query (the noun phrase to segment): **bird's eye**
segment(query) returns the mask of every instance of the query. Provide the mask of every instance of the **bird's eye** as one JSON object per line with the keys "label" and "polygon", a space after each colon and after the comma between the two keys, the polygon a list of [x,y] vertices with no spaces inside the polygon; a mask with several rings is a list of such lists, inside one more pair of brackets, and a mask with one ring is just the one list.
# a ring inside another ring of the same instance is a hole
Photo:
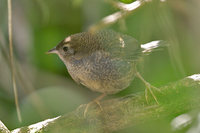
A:
{"label": "bird's eye", "polygon": [[67,52],[68,51],[68,47],[66,46],[64,46],[63,49],[63,51]]}

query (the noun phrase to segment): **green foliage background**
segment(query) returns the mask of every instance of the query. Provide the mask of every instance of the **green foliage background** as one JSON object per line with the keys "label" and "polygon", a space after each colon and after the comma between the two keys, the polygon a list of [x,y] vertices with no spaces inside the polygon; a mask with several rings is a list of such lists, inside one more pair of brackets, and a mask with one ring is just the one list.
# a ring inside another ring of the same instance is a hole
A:
{"label": "green foliage background", "polygon": [[[98,22],[104,17],[113,13],[119,10],[111,2],[104,0],[53,0],[49,1],[31,0],[23,0],[13,1],[13,39],[15,56],[18,65],[17,69],[21,74],[17,74],[17,82],[20,104],[20,108],[22,112],[23,123],[19,123],[17,119],[10,74],[10,70],[7,62],[9,62],[3,53],[8,51],[7,18],[7,1],[0,0],[0,43],[1,47],[0,60],[0,118],[10,130],[17,127],[31,124],[42,120],[60,115],[74,110],[81,104],[89,102],[100,94],[91,91],[84,87],[76,84],[69,75],[64,65],[56,55],[46,55],[45,52],[55,46],[59,41],[72,34],[87,30],[90,26]],[[130,14],[116,23],[107,27],[123,33],[131,35],[135,38],[142,44],[155,40],[164,40],[170,43],[168,47],[144,57],[138,67],[145,79],[155,86],[159,87],[196,73],[200,73],[200,63],[199,59],[200,55],[200,48],[199,41],[200,29],[199,25],[200,21],[200,2],[197,0],[175,0],[167,0],[164,2],[157,0],[153,0],[152,2],[148,2],[135,11]],[[168,118],[165,122],[152,121],[152,126],[148,127],[143,125],[133,128],[138,132],[145,132],[149,131],[156,132],[161,131],[157,127],[161,126],[166,132],[171,132]],[[125,90],[116,95],[109,97],[118,97],[142,91],[144,91],[144,86],[140,80],[135,79],[129,87]],[[181,114],[175,114],[172,118]],[[187,128],[182,131],[179,132],[185,132]]]}

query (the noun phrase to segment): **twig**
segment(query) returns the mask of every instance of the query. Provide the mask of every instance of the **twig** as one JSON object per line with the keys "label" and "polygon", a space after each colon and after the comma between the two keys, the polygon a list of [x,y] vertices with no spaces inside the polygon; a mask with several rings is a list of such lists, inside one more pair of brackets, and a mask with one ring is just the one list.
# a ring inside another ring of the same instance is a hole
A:
{"label": "twig", "polygon": [[121,19],[122,18],[126,16],[130,13],[134,11],[138,8],[142,6],[144,3],[148,1],[149,0],[136,0],[136,1],[130,4],[124,4],[119,2],[115,2],[115,6],[119,8],[121,10],[119,11],[118,11],[112,14],[105,17],[99,22],[96,24],[92,25],[89,29],[89,31],[94,32],[104,27],[114,23]]}
{"label": "twig", "polygon": [[10,60],[11,70],[12,78],[12,82],[14,93],[15,102],[17,113],[18,118],[19,122],[23,122],[22,121],[19,105],[18,98],[17,90],[16,81],[15,68],[14,64],[13,51],[12,35],[12,5],[11,0],[8,0],[8,27],[9,43],[9,50]]}
{"label": "twig", "polygon": [[[140,7],[142,7],[146,2],[150,2],[153,0],[137,0],[129,4],[126,4],[119,2],[114,1],[110,0],[112,1],[109,0],[109,3],[113,4],[115,8],[116,7],[120,9],[120,11],[118,11],[101,19],[98,23],[95,24],[90,27],[89,26],[89,31],[94,32],[98,31],[100,29],[110,25],[118,21],[127,16]],[[160,2],[164,2],[167,0],[160,0]]]}
{"label": "twig", "polygon": [[10,132],[7,128],[1,121],[0,119],[0,133],[10,133]]}

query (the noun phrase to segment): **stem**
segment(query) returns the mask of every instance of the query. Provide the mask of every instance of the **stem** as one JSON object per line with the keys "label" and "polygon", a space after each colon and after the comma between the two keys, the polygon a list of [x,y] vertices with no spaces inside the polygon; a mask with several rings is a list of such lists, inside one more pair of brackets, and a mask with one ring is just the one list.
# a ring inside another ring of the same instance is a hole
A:
{"label": "stem", "polygon": [[12,35],[12,5],[11,0],[8,0],[8,28],[9,44],[9,49],[10,61],[12,78],[12,82],[14,93],[15,102],[17,113],[18,118],[19,122],[22,122],[22,120],[20,111],[18,99],[17,88],[16,83],[15,70],[14,61],[13,54],[13,50]]}

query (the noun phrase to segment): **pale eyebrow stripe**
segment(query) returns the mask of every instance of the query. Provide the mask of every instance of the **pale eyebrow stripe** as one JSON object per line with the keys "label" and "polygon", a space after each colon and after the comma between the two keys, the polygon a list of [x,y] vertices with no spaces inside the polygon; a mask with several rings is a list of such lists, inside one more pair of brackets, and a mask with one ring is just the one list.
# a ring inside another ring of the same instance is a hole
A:
{"label": "pale eyebrow stripe", "polygon": [[64,41],[64,43],[67,43],[71,41],[71,37],[67,37]]}

